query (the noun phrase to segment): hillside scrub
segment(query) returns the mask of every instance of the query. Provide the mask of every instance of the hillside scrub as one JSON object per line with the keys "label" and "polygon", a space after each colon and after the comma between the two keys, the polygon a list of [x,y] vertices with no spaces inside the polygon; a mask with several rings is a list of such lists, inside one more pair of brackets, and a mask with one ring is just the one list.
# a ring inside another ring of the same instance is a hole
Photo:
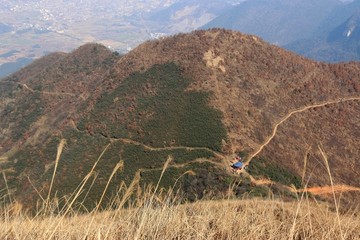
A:
{"label": "hillside scrub", "polygon": [[[128,185],[139,170],[143,183],[156,182],[162,165],[170,155],[174,159],[169,167],[175,174],[164,175],[169,178],[161,183],[166,187],[174,185],[178,177],[191,169],[196,175],[184,175],[175,186],[190,186],[200,190],[197,195],[201,195],[204,186],[210,186],[212,191],[223,190],[223,184],[231,181],[217,173],[226,174],[229,166],[225,155],[247,150],[251,159],[256,156],[266,159],[266,165],[260,166],[254,178],[260,180],[265,179],[299,187],[299,178],[310,179],[309,186],[321,186],[327,184],[326,170],[317,163],[321,155],[315,146],[322,144],[328,155],[335,183],[359,187],[359,172],[347,170],[359,168],[359,90],[359,75],[360,65],[356,63],[345,63],[332,65],[310,61],[263,41],[258,37],[221,29],[213,29],[208,31],[198,31],[146,42],[122,57],[117,56],[104,46],[88,44],[71,53],[49,56],[20,71],[2,83],[0,92],[5,98],[0,105],[0,147],[1,155],[6,154],[6,161],[1,161],[1,168],[7,176],[0,178],[0,189],[5,188],[7,183],[13,198],[26,204],[37,200],[39,190],[42,197],[49,191],[49,184],[54,168],[56,145],[63,137],[67,143],[58,165],[52,191],[59,198],[68,197],[92,168],[98,157],[107,145],[111,144],[95,168],[79,200],[88,210],[101,194],[115,166],[123,160],[124,170],[114,174],[105,198],[107,204],[123,180]],[[268,192],[267,186],[260,186],[252,192],[261,197]],[[219,168],[209,175],[208,161]],[[246,191],[247,186],[241,185],[238,196]],[[217,185],[207,185],[215,179],[222,184]],[[81,202],[87,193],[88,202]],[[306,172],[303,166],[306,158]],[[281,165],[283,172],[276,167]],[[196,169],[187,168],[196,165]]]}
{"label": "hillside scrub", "polygon": [[[187,182],[188,176],[184,173],[191,170],[202,183],[194,186],[187,184],[184,194],[192,199],[202,196],[204,190],[217,192],[226,191],[226,185],[223,179],[224,172],[217,165],[221,165],[220,160],[210,150],[199,148],[174,147],[164,148],[153,148],[143,144],[126,139],[111,140],[97,135],[90,135],[72,130],[65,135],[66,147],[59,158],[59,162],[54,179],[53,190],[57,197],[63,200],[71,195],[87,175],[92,172],[89,180],[83,187],[83,191],[78,197],[74,205],[86,211],[95,207],[97,199],[101,194],[115,166],[122,160],[124,166],[122,170],[115,173],[108,185],[108,189],[102,207],[106,207],[116,193],[121,183],[130,184],[136,173],[140,172],[140,187],[144,189],[146,185],[158,182],[162,167],[168,158],[173,159],[159,186],[166,188],[173,187],[177,181],[176,189],[186,185],[182,182]],[[23,199],[18,200],[27,207],[35,207],[37,202],[47,193],[55,166],[53,161],[42,162],[41,159],[48,159],[36,147],[30,147],[24,151],[20,151],[11,158],[17,160],[13,171],[6,174],[7,185],[13,191],[19,183],[18,178],[14,177],[29,166],[36,165],[36,172],[28,172],[28,175],[21,177],[19,182],[28,182],[27,187],[18,189],[25,195]],[[57,145],[61,139],[54,138],[45,147],[50,156],[56,156]],[[59,206],[63,207],[65,201],[60,201]],[[73,174],[72,168],[77,170],[77,174]],[[6,192],[2,191],[0,196],[4,197]],[[100,159],[93,156],[98,156],[104,151]],[[36,179],[40,179],[41,185],[37,183]],[[216,184],[209,185],[209,181]],[[190,182],[195,181],[191,177]],[[92,149],[86,146],[93,146]],[[28,151],[32,155],[26,154]],[[98,160],[100,164],[95,164]],[[196,189],[200,189],[198,193]]]}
{"label": "hillside scrub", "polygon": [[[255,187],[253,190],[261,194],[249,192],[236,199],[236,186],[227,185],[227,189],[223,189],[224,194],[222,198],[216,197],[218,193],[213,194],[210,189],[203,189],[199,192],[201,185],[214,187],[214,184],[219,184],[218,179],[225,176],[210,174],[216,168],[207,167],[206,173],[192,171],[197,163],[183,169],[188,171],[181,173],[176,171],[177,165],[171,165],[172,158],[168,157],[162,168],[157,169],[149,175],[145,172],[137,171],[131,183],[126,184],[123,180],[114,196],[108,200],[105,195],[111,182],[118,172],[124,171],[124,162],[120,161],[107,178],[107,184],[101,189],[85,188],[86,184],[100,179],[90,179],[93,174],[104,174],[100,171],[94,173],[97,165],[108,149],[112,147],[109,143],[104,149],[88,173],[71,195],[65,198],[58,198],[49,190],[48,195],[42,199],[32,211],[25,210],[21,204],[13,199],[10,191],[6,188],[0,191],[7,192],[0,200],[0,239],[7,239],[358,239],[360,235],[359,209],[340,210],[340,199],[335,201],[335,205],[318,202],[305,192],[298,194],[290,201],[276,199],[269,188],[266,196],[265,188]],[[191,176],[200,174],[196,182],[188,182],[189,186],[198,186],[196,193],[203,192],[202,196],[195,195],[192,204],[185,200],[181,191],[176,190],[175,186],[186,175]],[[142,177],[157,178],[152,181],[158,183],[154,186],[150,185],[142,187]],[[174,185],[168,185],[167,190],[161,187],[161,181],[168,182],[174,175],[178,175]],[[57,163],[66,142],[63,138],[57,149]],[[86,198],[94,201],[90,210],[83,204]],[[90,197],[93,191],[97,192],[97,200]],[[55,166],[53,174],[53,180],[57,170]],[[264,198],[255,198],[256,194]],[[107,207],[102,206],[106,200]],[[334,201],[338,197],[334,193]],[[204,182],[198,181],[204,177]],[[201,200],[195,201],[198,196]],[[82,203],[77,202],[82,199]]]}
{"label": "hillside scrub", "polygon": [[[110,144],[94,170],[90,180],[84,185],[84,189],[78,199],[85,209],[92,209],[97,198],[106,184],[112,170],[121,160],[124,164],[124,170],[115,174],[108,188],[104,202],[105,207],[110,198],[116,194],[117,188],[122,181],[129,185],[137,171],[141,171],[141,181],[144,185],[157,182],[158,173],[168,157],[172,156],[173,174],[166,174],[166,181],[161,181],[161,187],[171,187],[179,176],[191,168],[186,166],[200,159],[205,159],[219,165],[220,159],[216,154],[222,150],[223,140],[227,138],[226,130],[221,120],[222,113],[208,104],[211,92],[187,90],[193,80],[185,77],[180,67],[173,63],[156,65],[144,73],[135,73],[123,80],[120,86],[112,91],[103,93],[92,110],[70,129],[66,127],[62,133],[62,138],[66,139],[66,147],[60,158],[53,188],[59,198],[68,197],[70,193],[74,191],[85,176],[89,173],[97,158],[106,145]],[[9,188],[16,192],[13,196],[24,194],[18,200],[25,204],[34,206],[36,202],[48,189],[54,165],[46,153],[50,153],[55,156],[56,147],[53,143],[59,141],[59,136],[54,136],[49,141],[36,146],[30,146],[11,157],[9,162],[15,162],[14,171],[8,174],[9,179]],[[209,167],[201,162],[197,162],[192,169],[196,173]],[[220,169],[208,177],[204,180],[216,178]],[[29,180],[35,187],[29,187]],[[189,187],[189,191],[193,192],[195,188]],[[41,189],[40,194],[36,193],[36,189]],[[30,169],[36,165],[35,172]],[[72,174],[74,168],[78,174]],[[21,173],[28,170],[27,175]],[[222,182],[219,188],[223,189]]]}
{"label": "hillside scrub", "polygon": [[144,73],[134,73],[123,81],[120,86],[110,93],[104,93],[96,104],[90,115],[81,120],[79,124],[80,129],[102,134],[114,138],[130,138],[148,145],[156,147],[173,146],[206,147],[216,151],[222,151],[222,140],[227,138],[226,130],[221,121],[223,116],[220,112],[209,105],[209,98],[211,93],[203,91],[191,91],[187,89],[194,80],[184,77],[181,68],[172,62],[160,65],[155,65]]}
{"label": "hillside scrub", "polygon": [[248,170],[251,175],[256,176],[262,177],[266,177],[273,181],[281,183],[288,186],[292,184],[297,188],[301,188],[301,181],[300,177],[295,174],[294,174],[288,170],[287,169],[275,164],[269,164],[265,159],[261,158],[257,158],[252,162],[251,163]]}

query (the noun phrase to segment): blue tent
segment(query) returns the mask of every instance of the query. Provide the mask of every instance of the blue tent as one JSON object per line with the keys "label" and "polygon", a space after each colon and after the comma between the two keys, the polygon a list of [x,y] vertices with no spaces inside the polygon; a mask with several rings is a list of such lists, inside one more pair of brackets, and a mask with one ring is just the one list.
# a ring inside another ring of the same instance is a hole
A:
{"label": "blue tent", "polygon": [[232,166],[234,168],[242,168],[244,164],[243,163],[239,161],[239,162],[234,163]]}

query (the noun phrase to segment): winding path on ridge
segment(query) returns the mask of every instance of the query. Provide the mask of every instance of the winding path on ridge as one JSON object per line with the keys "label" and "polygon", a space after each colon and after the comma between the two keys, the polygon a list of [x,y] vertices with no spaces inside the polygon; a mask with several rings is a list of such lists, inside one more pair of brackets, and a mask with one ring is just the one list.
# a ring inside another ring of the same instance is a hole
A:
{"label": "winding path on ridge", "polygon": [[[126,144],[141,146],[145,149],[151,151],[156,151],[177,150],[185,150],[190,151],[199,150],[203,150],[207,151],[211,153],[216,157],[224,161],[223,163],[213,161],[208,159],[200,158],[186,163],[180,164],[174,164],[170,166],[175,167],[179,168],[195,162],[202,163],[207,162],[211,163],[220,167],[227,166],[226,160],[225,162],[226,157],[222,154],[221,153],[206,147],[199,147],[179,146],[159,147],[155,147],[147,145],[141,142],[136,141],[128,138],[119,138],[109,137],[102,134],[100,134],[101,136],[106,138],[110,140],[112,142],[120,141]],[[73,120],[71,118],[70,123],[72,126],[77,132],[86,133],[86,131],[83,131],[78,128]],[[157,169],[143,169],[143,171],[148,171],[155,170]]]}
{"label": "winding path on ridge", "polygon": [[[209,152],[218,158],[222,160],[223,163],[207,159],[199,158],[185,163],[177,164],[172,164],[168,167],[177,168],[182,168],[194,163],[210,163],[221,168],[229,169],[229,164],[227,161],[227,156],[221,153],[206,147],[193,147],[183,146],[161,147],[153,147],[140,142],[125,138],[116,138],[106,137],[113,141],[120,141],[127,144],[131,144],[141,146],[148,150],[153,151],[176,150],[181,149],[190,151],[197,150],[204,150]],[[352,101],[360,101],[360,97],[349,97],[347,98],[342,98],[314,104],[297,109],[290,112],[287,115],[280,119],[273,129],[272,133],[247,160],[245,163],[246,166],[250,164],[252,160],[262,152],[262,151],[272,140],[276,136],[279,126],[285,122],[295,114],[304,112],[310,109],[320,108],[328,105],[332,105]],[[317,195],[326,195],[335,192],[360,192],[360,188],[347,185],[336,185],[332,186],[313,187],[302,189],[292,189],[288,186],[283,186],[294,192],[308,192]],[[54,92],[42,91],[33,89],[26,84],[18,83],[22,87],[33,93],[41,93],[47,95],[64,95],[74,97],[78,95],[65,92]],[[256,179],[248,173],[245,172],[249,177],[252,183],[259,185],[270,185],[275,183],[268,179]],[[215,75],[215,88],[218,93],[220,93],[219,84],[218,80]],[[164,168],[157,168],[153,169],[141,169],[141,171],[148,171],[161,170]],[[234,147],[230,138],[229,141],[230,147],[232,152]],[[221,97],[219,97],[220,106],[223,106],[223,101]],[[77,131],[80,131],[73,121],[72,123]],[[8,159],[1,156],[0,161],[5,161]]]}
{"label": "winding path on ridge", "polygon": [[[183,168],[191,164],[196,163],[209,163],[215,165],[219,167],[223,167],[223,165],[221,163],[209,160],[209,159],[202,158],[198,158],[188,162],[179,164],[171,164],[167,167],[170,168]],[[161,170],[164,168],[162,167],[158,167],[160,168],[146,169],[141,169],[142,172],[148,172],[152,171]]]}
{"label": "winding path on ridge", "polygon": [[[193,163],[203,163],[207,162],[215,165],[219,167],[225,167],[226,169],[230,169],[227,160],[227,156],[206,147],[192,147],[184,146],[162,147],[153,147],[137,141],[131,139],[125,138],[114,138],[102,136],[108,138],[112,141],[120,141],[127,144],[131,144],[141,146],[148,150],[153,151],[173,150],[182,149],[191,151],[194,150],[205,150],[211,152],[213,155],[222,160],[222,163],[213,161],[208,159],[199,158],[189,162],[180,164],[173,164],[168,167],[181,168]],[[360,101],[360,97],[351,97],[347,98],[343,98],[336,100],[327,101],[322,103],[318,103],[303,107],[299,109],[294,110],[289,113],[278,122],[274,127],[272,133],[264,143],[259,147],[257,151],[252,154],[245,164],[245,165],[249,165],[252,160],[267,146],[276,135],[279,126],[288,120],[293,114],[304,112],[310,109],[323,107],[328,105],[337,104],[350,101]],[[360,188],[358,188],[346,185],[337,185],[333,186],[315,187],[303,189],[293,189],[288,186],[282,186],[293,192],[309,192],[316,195],[321,195],[330,193],[335,192],[342,192],[353,191],[360,192]],[[275,183],[268,179],[256,179],[251,175],[246,172],[245,173],[255,185],[270,185]],[[154,169],[141,169],[141,171],[148,171],[161,170],[164,168],[158,168]],[[72,125],[77,131],[84,132],[77,128],[76,124],[72,121]]]}
{"label": "winding path on ridge", "polygon": [[360,97],[350,97],[348,98],[343,98],[336,100],[328,101],[321,103],[314,104],[300,108],[301,109],[294,110],[289,113],[284,117],[275,125],[271,136],[269,136],[267,140],[261,145],[260,146],[257,151],[250,156],[246,162],[245,165],[249,165],[252,160],[260,153],[261,153],[263,149],[267,146],[276,135],[278,127],[286,121],[293,115],[297,113],[300,113],[308,110],[311,109],[323,107],[329,105],[337,104],[350,101],[360,101]]}
{"label": "winding path on ridge", "polygon": [[[135,141],[127,138],[108,138],[112,141],[120,141],[126,144],[141,146],[146,149],[150,151],[157,151],[176,150],[180,150],[178,149],[191,151],[196,150],[203,150],[207,151],[211,153],[218,158],[224,161],[222,162],[224,163],[213,161],[208,159],[202,158],[198,158],[188,162],[179,164],[173,164],[169,165],[169,167],[174,168],[182,168],[194,163],[210,163],[217,166],[218,167],[222,168],[226,163],[225,159],[226,159],[224,155],[209,148],[205,147],[192,147],[184,146],[162,147],[153,147],[140,142]],[[158,168],[150,169],[141,169],[141,172],[148,172],[152,171],[161,170],[164,168],[162,167]]]}
{"label": "winding path on ridge", "polygon": [[[314,195],[323,196],[329,195],[334,193],[355,192],[360,192],[360,188],[342,184],[341,185],[325,186],[318,186],[300,189],[297,189],[293,187],[281,184],[280,183],[281,187],[283,188],[290,192],[295,193],[310,193]],[[250,173],[244,172],[245,175],[250,178],[251,183],[257,186],[260,185],[271,185],[280,184],[278,183],[273,181],[269,179],[264,178],[258,179],[254,178]]]}
{"label": "winding path on ridge", "polygon": [[333,186],[327,186],[317,187],[313,187],[302,189],[298,189],[297,192],[308,192],[315,195],[326,195],[331,194],[334,192],[341,192],[339,193],[346,192],[360,192],[360,188],[355,187],[346,185],[335,185]]}
{"label": "winding path on ridge", "polygon": [[18,83],[21,87],[22,86],[28,90],[33,93],[37,92],[40,93],[47,95],[64,95],[71,96],[73,97],[77,95],[73,94],[64,92],[63,93],[53,92],[43,91],[35,90],[31,88],[26,84]]}
{"label": "winding path on ridge", "polygon": [[211,149],[206,147],[194,147],[182,146],[164,147],[153,147],[140,142],[135,141],[130,139],[124,138],[110,138],[110,140],[117,141],[121,141],[124,143],[142,146],[143,147],[148,150],[153,151],[175,150],[176,150],[180,149],[192,151],[195,150],[205,150],[212,153],[215,156],[222,159],[222,158],[226,158],[222,154]]}

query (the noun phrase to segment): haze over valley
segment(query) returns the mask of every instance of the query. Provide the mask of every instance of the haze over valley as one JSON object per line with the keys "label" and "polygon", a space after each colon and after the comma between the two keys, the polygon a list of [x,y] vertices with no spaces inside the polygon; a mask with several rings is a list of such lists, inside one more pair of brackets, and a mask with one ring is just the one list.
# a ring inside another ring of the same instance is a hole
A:
{"label": "haze over valley", "polygon": [[[125,53],[145,41],[183,32],[189,32],[199,28],[204,29],[215,27],[230,29],[257,35],[269,42],[286,48],[316,60],[332,62],[359,60],[359,40],[355,32],[359,28],[356,15],[360,8],[359,0],[353,1],[343,1],[337,0],[313,2],[309,0],[288,2],[284,0],[241,0],[215,1],[195,0],[103,1],[8,1],[2,0],[0,7],[1,18],[0,25],[0,77],[6,76],[34,60],[51,52],[68,52],[86,43],[93,42],[101,43],[114,51]],[[350,18],[352,23],[346,29],[346,23]],[[335,31],[338,36],[334,38]]]}

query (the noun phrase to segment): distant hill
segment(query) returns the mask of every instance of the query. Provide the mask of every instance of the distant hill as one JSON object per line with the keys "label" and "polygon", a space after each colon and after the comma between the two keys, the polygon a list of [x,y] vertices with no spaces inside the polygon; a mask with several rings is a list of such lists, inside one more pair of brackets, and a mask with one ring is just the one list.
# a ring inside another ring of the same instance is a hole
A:
{"label": "distant hill", "polygon": [[308,57],[321,61],[328,61],[332,62],[345,61],[360,60],[360,7],[359,11],[353,15],[343,23],[333,29],[323,36],[306,40],[296,42],[288,45],[287,48]]}
{"label": "distant hill", "polygon": [[[202,26],[223,13],[232,8],[234,4],[233,2],[240,2],[242,1],[231,1],[217,0],[213,1],[199,0],[195,1],[191,0],[180,0],[169,6],[165,8],[158,11],[151,12],[148,16],[145,16],[146,22],[148,24],[151,26],[163,26],[162,30],[158,27],[158,31],[175,33],[182,32],[186,32],[191,31],[198,28]],[[152,27],[153,29],[156,27]]]}
{"label": "distant hill", "polygon": [[2,23],[0,23],[0,34],[6,33],[10,32],[13,28],[10,26],[6,24]]}
{"label": "distant hill", "polygon": [[[99,44],[87,44],[69,54],[57,53],[38,60],[0,83],[0,167],[7,181],[0,179],[0,189],[6,189],[6,183],[13,197],[26,205],[34,204],[39,196],[46,197],[55,166],[57,166],[52,192],[62,202],[63,197],[69,198],[84,178],[84,189],[78,198],[80,207],[92,208],[110,179],[110,183],[106,193],[106,200],[114,194],[121,183],[130,184],[134,179],[143,187],[147,184],[156,184],[166,161],[169,165],[160,183],[161,187],[174,187],[183,192],[186,199],[190,201],[207,196],[223,196],[229,189],[229,184],[234,183],[234,193],[238,196],[246,195],[265,196],[270,191],[281,197],[294,197],[289,186],[304,187],[305,182],[310,186],[329,185],[329,178],[320,148],[327,154],[334,183],[360,187],[359,167],[360,107],[360,63],[336,64],[326,64],[312,61],[265,42],[256,36],[218,29],[199,31],[147,42],[122,57]],[[229,165],[235,153],[242,155],[249,166],[247,171],[238,176],[231,173]],[[66,144],[56,165],[57,146],[65,140]],[[356,203],[356,196],[344,193],[344,198],[350,203]],[[271,184],[258,186],[257,180]],[[121,164],[123,169],[112,173]]]}
{"label": "distant hill", "polygon": [[[344,3],[340,5],[333,9],[330,13],[318,27],[314,35],[314,37],[318,36],[316,37],[322,36],[327,34],[350,18],[353,15],[360,10],[360,0],[356,0],[352,1],[343,1]],[[315,34],[317,33],[318,35]]]}
{"label": "distant hill", "polygon": [[257,35],[263,38],[267,41],[279,45],[284,45],[297,40],[310,37],[321,23],[326,19],[331,12],[342,4],[339,0],[321,0],[317,1],[307,0],[295,0],[291,1],[283,0],[251,0],[239,4],[203,26],[202,29],[217,27],[236,30],[247,33]]}
{"label": "distant hill", "polygon": [[214,27],[219,27],[237,30],[248,33],[257,35],[272,43],[282,46],[297,53],[316,60],[332,62],[359,60],[358,51],[358,41],[353,37],[352,39],[332,40],[337,35],[342,35],[338,31],[345,31],[346,26],[351,20],[353,25],[360,9],[360,0],[343,2],[337,0],[327,1],[309,1],[259,0],[247,1],[229,10],[202,27],[202,29],[206,29]]}
{"label": "distant hill", "polygon": [[20,58],[15,62],[11,62],[0,65],[0,78],[2,78],[7,76],[19,70],[20,69],[33,61],[33,59],[27,58]]}
{"label": "distant hill", "polygon": [[360,39],[360,10],[359,8],[359,12],[353,15],[345,22],[336,28],[332,31],[330,33],[327,39],[328,42],[333,42],[341,40],[359,41]]}

